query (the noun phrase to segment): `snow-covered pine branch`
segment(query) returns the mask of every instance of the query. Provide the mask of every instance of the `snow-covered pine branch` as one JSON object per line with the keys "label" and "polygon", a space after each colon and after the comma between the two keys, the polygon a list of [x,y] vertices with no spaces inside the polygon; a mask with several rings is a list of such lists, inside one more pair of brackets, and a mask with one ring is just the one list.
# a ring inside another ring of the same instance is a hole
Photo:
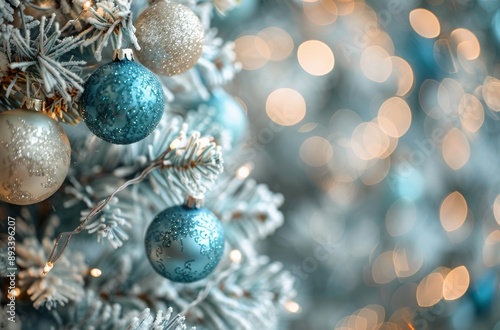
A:
{"label": "snow-covered pine branch", "polygon": [[141,49],[135,36],[135,28],[133,25],[133,15],[131,11],[131,0],[115,0],[113,1],[102,1],[96,3],[96,8],[90,7],[86,10],[90,13],[85,16],[85,20],[89,26],[78,35],[85,40],[81,46],[92,46],[96,60],[101,62],[103,49],[111,42],[114,48],[122,48],[124,34],[128,36],[129,40],[136,49]]}
{"label": "snow-covered pine branch", "polygon": [[8,63],[7,72],[2,76],[1,85],[6,90],[5,98],[21,99],[24,95],[35,97],[48,101],[43,111],[56,120],[60,120],[74,124],[80,121],[74,96],[83,91],[82,83],[81,68],[86,61],[63,60],[67,54],[80,45],[84,41],[77,37],[63,37],[59,25],[55,20],[55,13],[49,19],[42,17],[40,21],[34,20],[29,16],[23,16],[23,22],[24,30],[14,28],[10,25],[3,25],[1,30],[5,30],[4,42],[0,44],[0,53]]}
{"label": "snow-covered pine branch", "polygon": [[20,1],[18,0],[0,0],[0,24],[5,24],[8,22],[12,22],[14,19],[14,14],[15,8],[19,7],[20,5]]}
{"label": "snow-covered pine branch", "polygon": [[[288,272],[283,270],[282,264],[278,262],[271,262],[267,256],[261,256],[252,263],[244,263],[227,277],[211,289],[207,297],[202,301],[187,311],[186,316],[187,321],[199,325],[203,329],[231,330],[236,329],[274,329],[284,304],[295,296],[294,283],[294,277]],[[187,286],[178,286],[179,296],[173,303],[183,302],[188,303],[195,300],[197,295],[200,290],[199,286],[206,283],[198,283],[196,288]]]}
{"label": "snow-covered pine branch", "polygon": [[79,303],[71,307],[72,311],[71,319],[67,321],[73,324],[70,329],[74,330],[85,329],[108,330],[106,329],[119,330],[184,330],[188,329],[184,322],[185,318],[178,315],[173,315],[173,308],[167,308],[165,312],[158,310],[154,315],[148,307],[142,310],[143,311],[128,308],[117,302],[110,302],[103,300],[94,290],[88,289]]}
{"label": "snow-covered pine branch", "polygon": [[52,242],[47,238],[43,239],[42,244],[35,238],[27,238],[21,242],[18,242],[16,248],[17,257],[16,262],[21,270],[19,273],[19,285],[22,291],[27,293],[33,302],[33,306],[37,309],[43,306],[49,310],[58,306],[63,306],[71,301],[78,301],[83,295],[83,274],[86,269],[85,261],[82,254],[73,252],[73,253],[62,256],[57,266],[45,277],[41,277],[41,272],[45,264],[47,256],[52,248]]}
{"label": "snow-covered pine branch", "polygon": [[252,179],[248,179],[242,180],[236,177],[233,177],[221,182],[214,190],[217,194],[211,194],[207,196],[207,207],[217,214],[219,218],[224,224],[226,234],[226,238],[232,247],[238,249],[247,257],[251,257],[255,255],[254,243],[258,240],[264,239],[275,232],[275,230],[283,225],[284,219],[283,214],[278,210],[284,200],[283,195],[271,192],[265,184],[258,184]]}

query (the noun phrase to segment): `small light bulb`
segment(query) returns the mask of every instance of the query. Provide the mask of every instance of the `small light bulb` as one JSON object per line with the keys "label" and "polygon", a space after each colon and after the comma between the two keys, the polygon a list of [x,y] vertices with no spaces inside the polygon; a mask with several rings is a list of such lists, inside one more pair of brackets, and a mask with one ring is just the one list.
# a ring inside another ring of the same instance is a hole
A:
{"label": "small light bulb", "polygon": [[173,140],[170,145],[170,149],[172,149],[172,150],[177,148],[179,145],[181,141],[181,139],[177,138]]}
{"label": "small light bulb", "polygon": [[250,174],[253,166],[252,165],[248,163],[240,167],[236,172],[236,177],[241,180],[242,180],[248,177]]}
{"label": "small light bulb", "polygon": [[49,262],[47,262],[44,267],[42,272],[42,276],[45,276],[53,267],[54,266],[53,263]]}
{"label": "small light bulb", "polygon": [[90,270],[90,275],[94,277],[100,277],[102,273],[102,271],[101,270],[97,268],[94,268]]}
{"label": "small light bulb", "polygon": [[240,251],[238,250],[232,250],[229,255],[230,258],[233,263],[240,263],[241,259],[242,259],[242,255]]}
{"label": "small light bulb", "polygon": [[285,303],[284,308],[289,312],[294,314],[299,312],[301,308],[299,304],[296,302],[291,300],[286,302]]}
{"label": "small light bulb", "polygon": [[15,288],[8,293],[7,298],[10,299],[13,297],[17,297],[19,296],[21,292],[19,288],[15,287],[17,288]]}

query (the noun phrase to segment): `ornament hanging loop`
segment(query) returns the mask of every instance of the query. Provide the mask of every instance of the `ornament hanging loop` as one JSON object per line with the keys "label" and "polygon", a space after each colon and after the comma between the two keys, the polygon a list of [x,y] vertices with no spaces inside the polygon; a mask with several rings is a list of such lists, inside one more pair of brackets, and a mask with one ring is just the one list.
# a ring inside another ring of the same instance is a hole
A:
{"label": "ornament hanging loop", "polygon": [[45,106],[45,101],[41,99],[26,96],[22,98],[21,107],[22,109],[31,110],[39,112],[44,110]]}
{"label": "ornament hanging loop", "polygon": [[184,204],[188,207],[194,209],[200,209],[204,204],[204,198],[203,194],[198,194],[200,195],[192,196],[188,196]]}
{"label": "ornament hanging loop", "polygon": [[121,60],[127,59],[131,61],[135,61],[134,60],[133,50],[129,48],[126,48],[122,49],[115,49],[113,53],[113,59],[114,61],[118,60],[123,61]]}

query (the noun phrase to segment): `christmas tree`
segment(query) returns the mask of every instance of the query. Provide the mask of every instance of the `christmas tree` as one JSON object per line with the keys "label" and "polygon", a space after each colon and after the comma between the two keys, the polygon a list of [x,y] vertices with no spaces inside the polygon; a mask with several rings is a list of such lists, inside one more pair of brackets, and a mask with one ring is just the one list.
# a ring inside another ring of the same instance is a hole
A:
{"label": "christmas tree", "polygon": [[247,134],[248,126],[242,103],[225,90],[240,69],[231,42],[222,40],[210,24],[215,13],[224,13],[238,4],[232,1],[157,1],[149,4],[133,1],[34,1],[0,0],[0,78],[1,82],[0,109],[0,171],[2,208],[1,271],[2,278],[0,327],[10,329],[228,329],[280,328],[282,308],[294,301],[294,278],[283,266],[258,252],[257,245],[284,223],[280,208],[284,198],[248,177],[253,167],[236,152]]}

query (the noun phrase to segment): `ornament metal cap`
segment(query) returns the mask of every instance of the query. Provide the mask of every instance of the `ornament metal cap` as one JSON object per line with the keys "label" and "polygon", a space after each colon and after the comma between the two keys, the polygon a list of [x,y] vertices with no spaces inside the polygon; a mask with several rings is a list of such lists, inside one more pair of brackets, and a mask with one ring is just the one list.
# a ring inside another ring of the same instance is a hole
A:
{"label": "ornament metal cap", "polygon": [[28,97],[29,96],[24,96],[21,103],[21,107],[22,109],[38,111],[43,111],[45,107],[45,101],[41,99]]}
{"label": "ornament metal cap", "polygon": [[135,60],[134,59],[133,50],[129,48],[124,48],[126,49],[115,49],[113,53],[113,60],[124,60],[125,58],[131,61]]}
{"label": "ornament metal cap", "polygon": [[203,195],[198,195],[196,196],[188,196],[186,202],[185,200],[185,205],[190,208],[194,208],[198,209],[202,207],[203,207],[204,202],[204,198]]}

